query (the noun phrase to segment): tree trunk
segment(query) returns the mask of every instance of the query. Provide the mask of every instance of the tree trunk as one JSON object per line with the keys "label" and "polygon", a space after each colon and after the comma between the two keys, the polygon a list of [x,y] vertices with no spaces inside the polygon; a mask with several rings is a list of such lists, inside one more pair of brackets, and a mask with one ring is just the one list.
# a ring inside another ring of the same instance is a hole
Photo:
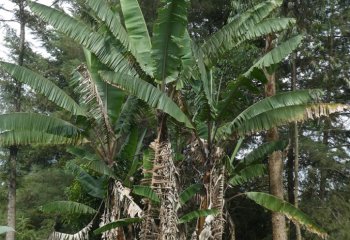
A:
{"label": "tree trunk", "polygon": [[[283,199],[283,169],[282,152],[273,152],[269,157],[269,171],[270,189],[270,193],[278,198]],[[273,240],[287,240],[286,229],[286,224],[284,214],[272,212],[272,222]],[[269,130],[267,135],[268,141],[275,141],[279,139],[277,128],[272,128],[274,129]]]}
{"label": "tree trunk", "polygon": [[[269,169],[270,191],[271,194],[283,200],[283,166],[282,153],[279,151],[271,154],[268,161]],[[286,223],[285,218],[283,214],[272,212],[272,232],[273,240],[287,240],[286,227]],[[269,74],[268,71],[264,71],[268,81],[265,87],[265,93],[266,97],[274,96],[276,92],[276,85],[275,73]],[[271,128],[267,133],[267,141],[275,141],[279,139],[279,136],[277,128]],[[272,45],[273,37],[270,35],[266,37],[266,41],[265,52],[270,52],[273,48],[273,43]]]}
{"label": "tree trunk", "polygon": [[[319,196],[321,200],[324,200],[325,196],[325,192],[327,180],[327,170],[325,169],[325,165],[324,163],[322,164],[321,162],[320,171],[320,183],[319,192]],[[329,130],[331,123],[329,118],[328,117],[325,121],[325,126],[326,130],[324,131],[323,132],[323,144],[326,146],[328,146],[329,142]]]}
{"label": "tree trunk", "polygon": [[294,172],[294,145],[295,147],[294,140],[294,123],[293,123],[289,125],[290,137],[290,145],[288,150],[287,161],[287,181],[288,185],[287,187],[288,195],[288,199],[289,203],[294,204],[295,200],[294,189],[295,185]]}
{"label": "tree trunk", "polygon": [[[287,161],[288,169],[288,201],[292,204],[298,209],[298,196],[299,180],[298,176],[299,172],[299,143],[298,130],[298,126],[297,122],[293,122],[290,126],[290,143],[291,143],[288,154],[288,163]],[[292,65],[291,63],[292,70],[291,74],[292,78],[291,85],[291,90],[293,91],[297,90],[296,58],[296,54],[294,52],[292,55]],[[296,224],[291,222],[291,226],[290,232],[295,235],[295,240],[302,240],[301,233],[299,224]]]}
{"label": "tree trunk", "polygon": [[[298,126],[297,122],[295,122],[290,125],[291,137],[290,135],[291,140],[291,144],[288,155],[288,192],[289,202],[295,206],[297,209],[298,207],[298,197],[299,191],[298,193],[299,185],[299,176],[298,178],[299,170],[299,143],[298,130]],[[294,233],[295,239],[294,237],[291,239],[302,240],[300,225],[296,223],[291,223],[291,227],[290,231],[292,235]],[[291,177],[291,179],[289,175],[293,176]],[[294,228],[292,229],[293,224]]]}
{"label": "tree trunk", "polygon": [[[326,102],[330,102],[331,100],[331,80],[333,79],[332,64],[333,66],[332,60],[334,57],[334,27],[331,20],[335,10],[334,4],[331,0],[330,9],[330,14],[328,22],[330,28],[329,31],[330,34],[328,35],[329,51],[328,49],[329,59],[327,77],[324,88],[325,88],[326,92]],[[321,200],[324,200],[325,196],[326,187],[327,181],[327,175],[328,175],[327,171],[324,165],[326,164],[321,164],[320,173],[320,179],[319,196]],[[328,147],[330,134],[329,130],[331,127],[331,121],[328,117],[325,121],[325,131],[323,131],[323,144]]]}
{"label": "tree trunk", "polygon": [[[8,189],[8,197],[7,218],[7,225],[12,228],[15,229],[16,225],[16,160],[18,148],[16,146],[12,146],[11,148],[10,146],[9,167]],[[8,232],[6,235],[6,240],[14,240],[15,238],[15,232]]]}
{"label": "tree trunk", "polygon": [[[11,146],[10,149],[9,163],[8,198],[7,221],[7,225],[11,228],[16,229],[16,170],[17,160],[18,146]],[[22,66],[24,61],[25,41],[25,27],[26,21],[25,23],[24,0],[18,2],[19,11],[20,31],[19,53],[18,60],[18,65]],[[15,81],[15,88],[14,99],[15,111],[20,113],[21,109],[21,93],[22,85],[19,81]],[[8,232],[6,235],[6,240],[16,240],[15,232]]]}

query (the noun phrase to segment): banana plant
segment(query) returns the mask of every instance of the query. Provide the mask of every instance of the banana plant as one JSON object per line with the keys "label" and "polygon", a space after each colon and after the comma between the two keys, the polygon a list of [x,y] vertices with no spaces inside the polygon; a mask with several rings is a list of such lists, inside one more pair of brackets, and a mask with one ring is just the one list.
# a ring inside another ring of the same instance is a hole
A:
{"label": "banana plant", "polygon": [[[287,29],[295,20],[290,18],[273,18],[269,17],[273,11],[281,5],[282,0],[271,0],[257,5],[246,12],[236,17],[202,43],[193,42],[187,30],[187,0],[162,0],[151,38],[137,0],[121,0],[120,5],[123,24],[120,20],[118,13],[104,1],[85,0],[86,5],[99,26],[91,26],[60,11],[34,2],[29,4],[32,11],[55,28],[66,34],[91,52],[105,68],[89,69],[82,68],[78,69],[85,86],[89,86],[90,72],[93,79],[98,79],[99,86],[114,86],[145,102],[155,110],[157,121],[157,137],[151,145],[155,156],[151,173],[151,186],[160,199],[159,216],[146,215],[141,230],[140,239],[178,239],[178,225],[177,207],[179,202],[176,169],[174,164],[172,147],[169,140],[168,119],[176,120],[179,126],[184,126],[190,132],[194,134],[203,163],[208,163],[204,175],[209,177],[203,180],[207,190],[206,200],[207,204],[203,204],[203,210],[208,209],[209,205],[219,210],[219,214],[207,224],[215,239],[221,239],[223,230],[223,188],[225,183],[222,159],[225,154],[218,143],[234,136],[242,136],[252,132],[260,131],[289,122],[290,119],[303,120],[341,110],[343,106],[318,103],[314,90],[293,95],[273,97],[250,107],[245,111],[234,116],[233,121],[221,123],[219,117],[222,113],[219,106],[220,96],[217,96],[212,68],[223,54],[235,48],[243,42]],[[113,125],[108,121],[110,112],[101,107],[110,94],[91,98],[99,89],[86,87],[80,90],[94,94],[86,95],[85,101],[92,104],[88,113],[98,119],[99,127],[92,128],[100,134],[89,134],[93,139],[97,139],[99,146],[105,146],[97,154],[112,166],[114,153],[119,145],[114,143],[118,136],[113,135]],[[249,78],[261,69],[271,67],[290,53],[296,44],[282,44],[276,51],[270,52],[254,65],[242,78]],[[183,96],[185,84],[193,87],[199,97],[201,109],[195,112],[187,111]],[[202,125],[196,118],[204,109],[208,118],[204,122],[208,127],[206,142],[200,138],[199,129]],[[230,102],[235,96],[235,89],[226,102]],[[52,134],[52,127],[49,125],[45,134]],[[198,227],[199,234],[203,229],[204,220]],[[114,99],[110,104],[121,104]],[[63,137],[71,139],[73,135],[64,135]],[[220,196],[215,200],[207,196]],[[153,209],[151,200],[148,209]],[[69,107],[65,104],[61,103],[62,107]],[[103,85],[101,79],[108,85]],[[156,225],[155,229],[150,224]]]}
{"label": "banana plant", "polygon": [[[207,167],[202,181],[206,185],[207,193],[203,198],[201,205],[205,210],[213,206],[220,211],[209,223],[204,219],[199,220],[197,226],[197,236],[212,236],[216,239],[221,239],[224,227],[223,215],[224,199],[225,174],[228,170],[222,162],[225,155],[222,150],[225,143],[235,142],[241,137],[280,126],[293,121],[303,121],[329,115],[335,112],[342,111],[349,107],[341,104],[326,104],[321,102],[323,92],[319,90],[304,90],[292,93],[288,92],[279,94],[265,99],[253,104],[246,109],[239,109],[243,104],[239,103],[243,88],[248,89],[255,88],[253,79],[265,83],[264,71],[269,71],[296,49],[302,40],[302,36],[298,35],[286,40],[281,40],[275,48],[260,58],[249,70],[230,82],[226,91],[222,91],[221,81],[217,81],[213,72],[213,67],[222,54],[238,46],[247,40],[259,38],[269,34],[276,34],[289,28],[296,20],[288,18],[272,18],[268,16],[280,5],[282,1],[266,1],[235,17],[230,22],[201,44],[194,44],[193,50],[197,65],[196,68],[197,72],[192,75],[192,92],[196,97],[195,101],[188,101],[192,106],[188,107],[192,113],[196,133],[199,137],[191,154]],[[233,183],[238,184],[244,181],[251,175],[262,174],[264,169],[262,165],[248,166],[229,178]],[[231,104],[230,119],[224,118],[225,112]]]}
{"label": "banana plant", "polygon": [[[115,161],[124,168],[130,169],[124,174],[116,174],[114,170],[105,162],[100,160],[98,154],[93,152],[85,146],[76,146],[68,148],[68,152],[76,157],[65,165],[68,171],[72,172],[84,191],[100,203],[100,207],[95,209],[82,203],[71,201],[58,201],[48,203],[41,207],[41,210],[47,213],[68,214],[82,214],[91,216],[91,221],[84,228],[73,234],[69,234],[56,231],[51,234],[50,239],[65,239],[82,240],[87,239],[92,233],[97,234],[102,234],[102,239],[111,239],[117,237],[121,239],[125,238],[123,226],[134,224],[142,221],[143,211],[131,195],[131,189],[133,193],[138,186],[125,187],[126,183],[130,184],[129,174],[134,175],[133,172],[138,170],[140,164],[140,154],[143,140],[147,130],[143,130],[140,135],[135,127],[130,133],[116,157]],[[95,228],[97,222],[100,228]]]}
{"label": "banana plant", "polygon": [[[133,164],[137,167],[137,161],[141,152],[142,142],[147,130],[139,131],[136,125],[140,108],[139,101],[134,97],[128,96],[121,90],[102,81],[98,71],[108,68],[98,60],[94,54],[85,49],[86,63],[80,65],[74,72],[71,82],[78,100],[76,101],[49,80],[27,68],[4,62],[0,62],[0,67],[18,81],[28,85],[37,92],[45,96],[64,111],[65,119],[40,113],[13,113],[0,115],[1,123],[0,146],[33,144],[48,145],[64,144],[77,146],[71,149],[71,153],[76,156],[78,160],[99,173],[104,176],[98,179],[92,177],[76,164],[70,163],[70,168],[74,170],[77,178],[92,196],[102,199],[116,195],[120,195],[124,187],[122,183],[127,184],[126,176],[116,176],[115,171],[122,166],[128,166]],[[111,210],[116,207],[107,199],[104,210],[105,224],[109,223],[116,213]],[[87,233],[91,226],[87,226],[83,232]],[[111,191],[107,195],[104,189]],[[59,234],[55,232],[56,240]],[[130,174],[137,170],[133,169]],[[65,235],[61,235],[63,240]]]}
{"label": "banana plant", "polygon": [[[100,75],[107,83],[118,87],[144,101],[157,111],[157,137],[154,142],[155,157],[154,172],[159,178],[152,181],[153,185],[161,199],[159,231],[159,235],[171,239],[177,239],[177,218],[176,209],[178,197],[174,164],[173,164],[171,147],[168,137],[166,122],[169,116],[188,127],[193,128],[192,123],[172,99],[176,89],[176,85],[188,53],[187,49],[182,49],[184,37],[187,33],[187,0],[175,1],[161,1],[161,5],[153,31],[153,37],[151,38],[137,0],[120,0],[121,13],[124,20],[124,26],[120,21],[117,13],[113,11],[105,1],[97,1],[88,0],[84,3],[91,9],[92,13],[98,20],[103,27],[95,29],[59,11],[37,3],[30,3],[31,10],[40,17],[81,44],[95,54],[102,63],[108,66],[110,70],[101,71]],[[110,29],[102,34],[100,29]]]}

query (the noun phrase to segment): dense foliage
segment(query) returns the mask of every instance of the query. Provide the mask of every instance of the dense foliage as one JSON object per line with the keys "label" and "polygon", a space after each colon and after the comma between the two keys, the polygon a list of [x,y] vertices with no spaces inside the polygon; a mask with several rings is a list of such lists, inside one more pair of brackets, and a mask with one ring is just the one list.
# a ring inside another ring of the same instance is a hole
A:
{"label": "dense foliage", "polygon": [[[1,104],[4,110],[0,116],[0,144],[2,148],[0,164],[0,226],[0,240],[7,233],[6,240],[23,239],[215,239],[262,239],[285,240],[276,232],[284,232],[289,239],[348,239],[349,212],[349,104],[350,83],[349,2],[345,0],[325,1],[260,1],[112,0],[56,1],[50,6],[23,0],[15,0],[14,18],[22,27],[19,36],[4,19],[0,19],[1,27],[6,30],[5,43],[11,54],[0,61]],[[6,204],[11,202],[11,186],[15,186],[16,224],[10,222]],[[34,51],[26,38],[26,27],[30,28],[47,57]],[[275,177],[272,164],[275,160],[283,167]],[[275,216],[287,219],[286,224],[274,224]],[[280,185],[282,197],[270,189],[275,185]],[[5,5],[0,5],[0,11],[12,12]]]}

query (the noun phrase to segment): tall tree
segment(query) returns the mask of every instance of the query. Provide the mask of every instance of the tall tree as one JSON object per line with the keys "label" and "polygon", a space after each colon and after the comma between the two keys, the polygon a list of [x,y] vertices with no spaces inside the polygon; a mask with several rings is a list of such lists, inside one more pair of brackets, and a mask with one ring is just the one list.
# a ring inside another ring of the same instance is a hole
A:
{"label": "tall tree", "polygon": [[[268,165],[269,171],[269,175],[270,193],[279,198],[284,199],[283,173],[283,165],[282,152],[278,151],[272,153],[269,157]],[[279,213],[272,213],[272,226],[273,240],[286,240],[287,238],[286,224],[284,215]],[[276,94],[276,72],[268,73],[269,69],[265,69],[265,73],[267,80],[265,87],[265,93],[266,97],[270,97]],[[267,141],[275,141],[279,140],[279,136],[277,126],[267,131]],[[266,38],[265,52],[267,53],[274,49],[274,39],[273,35],[267,35]]]}
{"label": "tall tree", "polygon": [[[19,149],[17,145],[13,145],[9,147],[9,171],[8,188],[8,192],[7,223],[10,228],[16,229],[16,181],[17,161],[18,151]],[[25,50],[25,38],[26,16],[25,10],[26,2],[23,0],[14,1],[18,8],[16,16],[18,19],[20,27],[19,39],[18,58],[17,63],[21,66],[23,65]],[[22,84],[15,80],[15,85],[13,97],[14,97],[14,108],[16,112],[21,112]],[[6,232],[6,240],[15,240],[15,231],[11,232]]]}

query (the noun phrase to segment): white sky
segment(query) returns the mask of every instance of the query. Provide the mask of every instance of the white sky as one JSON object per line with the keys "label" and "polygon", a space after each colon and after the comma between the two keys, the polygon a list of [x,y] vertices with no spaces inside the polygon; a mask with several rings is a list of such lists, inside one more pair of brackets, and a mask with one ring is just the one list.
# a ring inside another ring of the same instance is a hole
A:
{"label": "white sky", "polygon": [[[26,41],[30,43],[33,50],[42,54],[43,55],[48,57],[47,53],[41,48],[41,43],[36,39],[33,38],[35,37],[31,33],[30,29],[26,28]],[[0,59],[7,60],[8,51],[9,50],[5,48],[4,43],[4,37],[6,33],[6,32],[5,28],[3,28],[1,23],[0,30]],[[11,10],[16,8],[15,4],[14,4],[8,0],[0,0],[0,5],[6,9],[7,9]],[[5,11],[0,9],[0,19],[4,19],[8,20],[13,19],[13,13]],[[19,34],[19,23],[13,22],[7,22],[7,24],[11,27],[16,30],[18,36]],[[37,2],[47,5],[48,5],[52,4],[53,0],[38,0]]]}

